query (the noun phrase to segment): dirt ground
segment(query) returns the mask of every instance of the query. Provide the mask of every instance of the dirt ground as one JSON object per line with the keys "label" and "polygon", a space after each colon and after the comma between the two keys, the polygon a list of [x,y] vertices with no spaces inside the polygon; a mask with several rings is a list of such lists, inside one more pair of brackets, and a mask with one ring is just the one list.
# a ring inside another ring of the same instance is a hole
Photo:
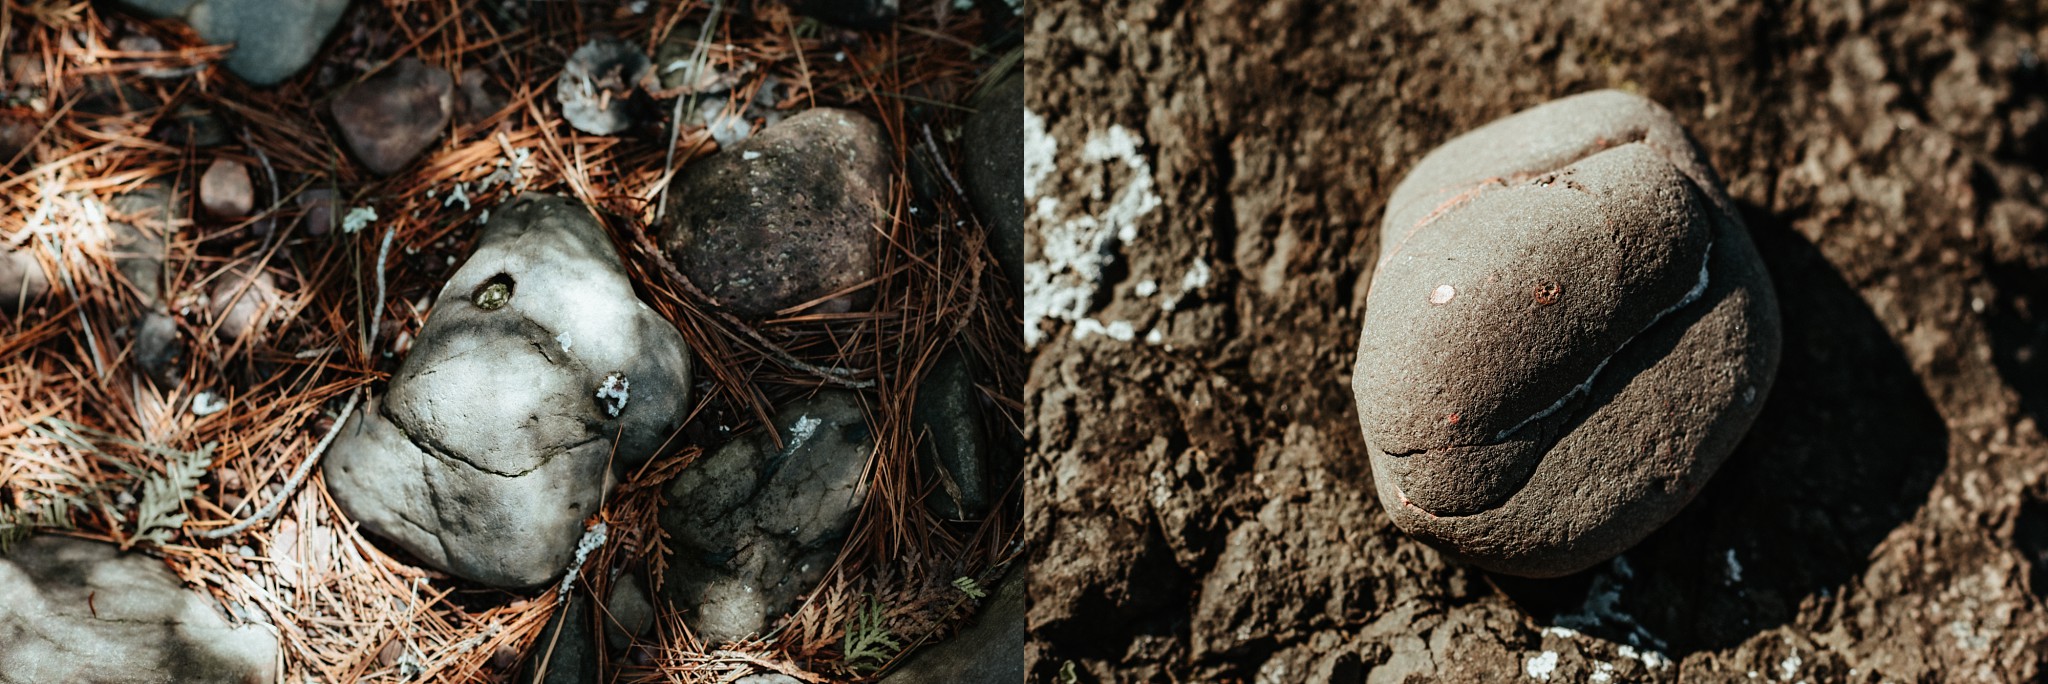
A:
{"label": "dirt ground", "polygon": [[[1027,254],[1037,262],[1101,269],[1056,282],[1074,307],[1026,314],[1043,327],[1025,393],[1033,454],[1027,481],[1033,679],[1096,681],[1599,681],[2018,682],[2048,675],[2048,445],[2039,426],[2048,405],[2048,70],[2048,11],[2035,3],[1851,2],[1420,2],[1278,0],[1254,3],[1042,2],[1030,19],[1027,145],[1027,189],[1039,208]],[[1421,155],[1460,132],[1558,96],[1608,87],[1640,92],[1672,108],[1704,149],[1742,209],[1780,296],[1786,338],[1781,375],[1761,419],[1708,488],[1675,521],[1613,562],[1562,580],[1515,580],[1456,565],[1393,528],[1374,497],[1348,377],[1385,196]]]}

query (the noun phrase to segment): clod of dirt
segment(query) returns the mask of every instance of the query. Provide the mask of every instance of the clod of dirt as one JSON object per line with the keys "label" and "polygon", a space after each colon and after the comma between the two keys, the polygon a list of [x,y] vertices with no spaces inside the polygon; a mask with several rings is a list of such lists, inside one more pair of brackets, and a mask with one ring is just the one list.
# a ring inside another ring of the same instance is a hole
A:
{"label": "clod of dirt", "polygon": [[529,194],[494,210],[475,252],[442,289],[432,312],[381,401],[373,400],[346,425],[323,466],[329,490],[342,510],[369,531],[392,540],[428,565],[495,587],[533,587],[557,577],[569,564],[590,517],[615,478],[608,465],[627,467],[647,460],[675,433],[687,409],[691,365],[680,332],[636,297],[613,245],[586,208],[566,198]]}
{"label": "clod of dirt", "polygon": [[856,394],[830,389],[783,408],[774,424],[784,442],[779,450],[765,432],[739,437],[681,473],[666,491],[668,504],[659,521],[670,537],[672,558],[661,590],[664,598],[679,610],[696,634],[708,644],[721,644],[761,632],[822,580],[867,495],[867,484],[862,475],[875,444]]}
{"label": "clod of dirt", "polygon": [[905,665],[880,681],[884,684],[916,684],[956,682],[1024,682],[1025,596],[1024,578],[1020,576],[1002,582],[971,625],[945,640],[911,655]]}
{"label": "clod of dirt", "polygon": [[49,281],[40,262],[31,251],[23,249],[0,252],[0,307],[10,311],[18,311],[47,294],[50,288]]}
{"label": "clod of dirt", "polygon": [[989,244],[1009,281],[1022,287],[1024,205],[1023,192],[1023,115],[1024,78],[1020,69],[995,84],[979,98],[976,113],[966,121],[962,140],[963,182],[973,205],[989,230]]}
{"label": "clod of dirt", "polygon": [[330,110],[350,147],[367,168],[378,175],[391,175],[413,161],[439,138],[454,109],[453,79],[448,72],[407,56],[387,70],[341,93],[331,103]]}
{"label": "clod of dirt", "polygon": [[800,0],[795,7],[800,13],[833,23],[854,28],[867,29],[885,28],[899,16],[899,0]]}
{"label": "clod of dirt", "polygon": [[122,553],[114,545],[58,536],[36,536],[20,542],[0,558],[0,633],[10,635],[0,649],[0,670],[9,682],[130,682],[163,681],[234,684],[277,681],[278,639],[262,625],[229,625],[211,597],[186,590],[181,580],[160,560],[138,553]]}
{"label": "clod of dirt", "polygon": [[246,166],[239,162],[224,158],[218,158],[211,162],[202,176],[200,184],[200,198],[202,206],[214,217],[227,220],[233,220],[245,217],[253,210],[255,201],[255,190]]}
{"label": "clod of dirt", "polygon": [[228,268],[214,280],[208,299],[216,336],[229,343],[259,339],[285,306],[284,297],[271,273],[247,263],[239,263]]}
{"label": "clod of dirt", "polygon": [[[885,200],[890,167],[881,128],[863,116],[843,110],[818,108],[795,115],[714,156],[688,165],[673,181],[662,244],[681,272],[722,306],[741,316],[760,317],[851,289],[875,275],[886,215]],[[831,299],[822,309],[844,311],[863,304],[859,292]]]}
{"label": "clod of dirt", "polygon": [[997,477],[979,404],[979,396],[965,355],[956,348],[940,356],[919,386],[912,417],[920,434],[920,466],[932,490],[925,503],[938,516],[950,519],[977,519],[986,515],[1000,491],[1003,480]]}
{"label": "clod of dirt", "polygon": [[563,73],[557,81],[556,98],[563,106],[563,117],[578,130],[596,135],[611,135],[627,130],[637,123],[645,113],[644,103],[636,99],[643,78],[649,75],[652,61],[632,43],[614,38],[596,38],[577,49],[565,64]]}
{"label": "clod of dirt", "polygon": [[214,44],[235,44],[223,64],[227,69],[256,86],[272,86],[296,74],[312,60],[348,5],[348,0],[119,0],[124,7],[153,16],[185,20],[206,42]]}
{"label": "clod of dirt", "polygon": [[1355,369],[1354,389],[1381,503],[1403,530],[1478,566],[1508,574],[1547,577],[1583,570],[1632,546],[1682,508],[1728,456],[1759,412],[1776,374],[1780,337],[1776,298],[1742,220],[1710,169],[1668,111],[1639,96],[1606,90],[1558,100],[1483,126],[1436,149],[1414,168],[1390,198]]}

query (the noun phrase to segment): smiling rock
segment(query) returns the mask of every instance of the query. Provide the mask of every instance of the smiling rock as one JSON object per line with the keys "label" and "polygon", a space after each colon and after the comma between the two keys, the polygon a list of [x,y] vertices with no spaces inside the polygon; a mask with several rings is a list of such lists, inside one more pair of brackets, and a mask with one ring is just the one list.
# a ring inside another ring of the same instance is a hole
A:
{"label": "smiling rock", "polygon": [[637,299],[616,251],[585,207],[563,198],[528,194],[494,211],[475,252],[445,285],[426,324],[383,397],[371,401],[346,424],[323,465],[327,487],[340,508],[369,531],[392,540],[426,564],[493,586],[530,587],[553,580],[568,564],[590,516],[615,481],[614,469],[643,462],[673,436],[686,410],[691,366],[679,331]]}
{"label": "smiling rock", "polygon": [[1426,156],[1395,190],[1385,215],[1352,384],[1380,498],[1397,526],[1452,555],[1497,572],[1538,577],[1569,574],[1621,553],[1676,514],[1728,457],[1761,408],[1778,367],[1779,314],[1769,280],[1735,206],[1670,113],[1649,100],[1613,90],[1564,98],[1500,120],[1454,139]]}

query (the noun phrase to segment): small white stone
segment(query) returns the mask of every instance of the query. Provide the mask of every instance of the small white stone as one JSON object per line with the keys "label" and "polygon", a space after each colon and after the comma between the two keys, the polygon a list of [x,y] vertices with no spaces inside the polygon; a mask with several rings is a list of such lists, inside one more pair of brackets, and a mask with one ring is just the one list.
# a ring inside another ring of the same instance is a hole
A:
{"label": "small white stone", "polygon": [[1451,284],[1442,284],[1433,290],[1429,299],[1430,303],[1437,305],[1445,304],[1452,300],[1456,294],[1456,290]]}
{"label": "small white stone", "polygon": [[222,398],[210,392],[199,392],[193,398],[190,411],[196,416],[204,417],[221,411],[228,407],[228,403]]}

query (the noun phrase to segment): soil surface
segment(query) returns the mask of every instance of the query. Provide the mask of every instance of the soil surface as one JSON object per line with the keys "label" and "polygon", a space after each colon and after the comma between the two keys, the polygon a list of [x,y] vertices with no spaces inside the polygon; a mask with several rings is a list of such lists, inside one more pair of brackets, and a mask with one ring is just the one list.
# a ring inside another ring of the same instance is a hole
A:
{"label": "soil surface", "polygon": [[[1038,210],[1026,255],[1062,275],[1036,290],[1026,323],[1042,325],[1026,395],[1033,455],[1026,490],[1033,563],[1029,656],[1034,680],[1127,681],[1846,681],[2034,681],[2048,674],[2048,443],[2039,426],[2048,403],[2048,105],[2048,12],[2028,2],[1589,2],[1569,7],[1478,0],[1210,3],[1042,2],[1030,21],[1026,185]],[[1709,486],[1670,524],[1613,562],[1561,580],[1521,580],[1462,567],[1395,529],[1375,498],[1349,383],[1380,216],[1393,185],[1429,149],[1472,127],[1559,96],[1611,86],[1652,97],[1677,113],[1740,204],[1780,296],[1785,334],[1782,372],[1757,424]],[[1048,292],[1077,303],[1048,312],[1039,304]]]}

